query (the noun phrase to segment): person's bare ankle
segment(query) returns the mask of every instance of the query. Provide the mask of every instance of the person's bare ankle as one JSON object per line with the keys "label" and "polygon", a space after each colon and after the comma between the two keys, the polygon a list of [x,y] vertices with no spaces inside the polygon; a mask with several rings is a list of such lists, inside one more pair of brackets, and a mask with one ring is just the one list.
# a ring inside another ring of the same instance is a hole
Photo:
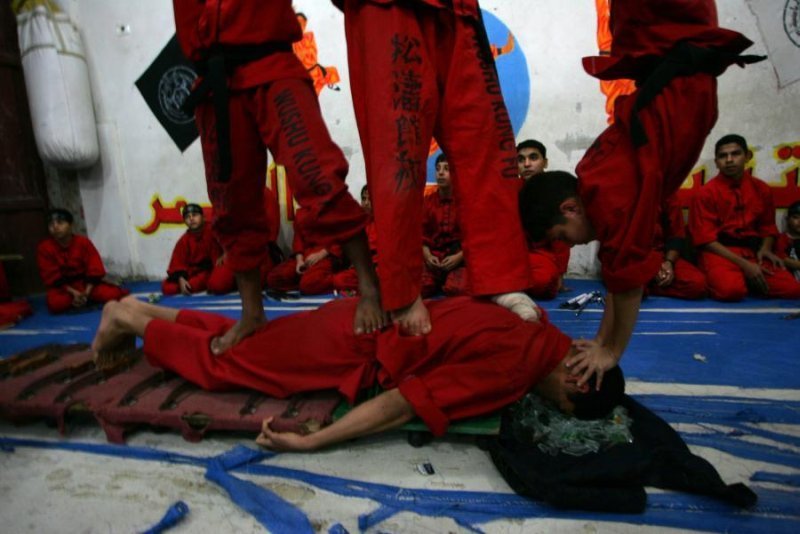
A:
{"label": "person's bare ankle", "polygon": [[406,307],[392,311],[391,316],[392,320],[399,325],[402,333],[415,336],[419,336],[429,334],[432,328],[429,312],[423,302],[421,296],[418,296],[411,304]]}
{"label": "person's bare ankle", "polygon": [[217,356],[222,354],[259,329],[267,323],[267,318],[262,314],[255,316],[244,316],[238,321],[226,332],[221,336],[216,337],[211,340],[210,347],[212,353]]}

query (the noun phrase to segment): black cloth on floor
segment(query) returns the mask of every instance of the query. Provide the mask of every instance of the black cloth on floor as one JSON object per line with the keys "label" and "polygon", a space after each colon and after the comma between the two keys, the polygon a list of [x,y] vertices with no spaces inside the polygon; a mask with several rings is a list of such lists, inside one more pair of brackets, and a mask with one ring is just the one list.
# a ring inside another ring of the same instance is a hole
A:
{"label": "black cloth on floor", "polygon": [[621,513],[640,513],[644,511],[647,497],[644,487],[649,486],[710,496],[744,509],[753,505],[757,502],[757,495],[742,483],[728,485],[724,483],[715,468],[707,461],[691,452],[680,436],[669,424],[626,394],[622,403],[633,422],[630,429],[634,438],[632,443],[619,444],[607,449],[577,457],[561,453],[554,456],[541,451],[529,441],[522,441],[515,436],[512,421],[513,407],[506,410],[502,419],[500,435],[490,448],[492,460],[506,481],[518,494],[546,502],[558,508]]}

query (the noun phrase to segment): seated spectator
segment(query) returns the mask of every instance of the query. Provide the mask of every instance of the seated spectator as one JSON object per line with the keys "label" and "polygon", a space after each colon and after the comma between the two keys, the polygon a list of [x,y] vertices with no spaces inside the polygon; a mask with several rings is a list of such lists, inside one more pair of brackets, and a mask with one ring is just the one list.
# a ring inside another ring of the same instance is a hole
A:
{"label": "seated spectator", "polygon": [[0,262],[0,331],[17,323],[26,317],[33,314],[33,310],[30,304],[25,300],[11,300],[11,292],[2,262]]}
{"label": "seated spectator", "polygon": [[785,266],[794,276],[797,281],[800,282],[800,200],[790,205],[787,211],[785,223],[786,227],[785,232],[779,235],[775,247],[776,253],[782,260]]}
{"label": "seated spectator", "polygon": [[37,262],[41,277],[46,287],[46,301],[49,311],[54,314],[66,312],[71,309],[81,309],[90,304],[106,302],[119,299],[130,293],[128,290],[104,281],[106,273],[101,257],[93,244],[87,237],[73,233],[73,215],[65,209],[51,209],[48,214],[48,230],[50,237],[44,239],[37,247]]}
{"label": "seated spectator", "polygon": [[[527,237],[531,285],[528,290],[528,294],[535,298],[546,299],[553,299],[563,286],[563,277],[567,270],[570,256],[571,245],[562,241],[553,241],[549,240],[535,241]],[[520,178],[527,181],[541,174],[546,170],[548,163],[545,145],[537,140],[529,139],[517,144],[517,164]]]}
{"label": "seated spectator", "polygon": [[685,248],[686,234],[682,210],[677,201],[677,195],[673,195],[663,203],[660,216],[660,223],[656,228],[655,249],[663,253],[663,261],[659,271],[647,287],[648,294],[683,299],[701,299],[707,297],[706,278],[702,271],[681,257],[681,250]]}
{"label": "seated spectator", "polygon": [[271,418],[265,419],[257,444],[284,450],[310,450],[400,426],[418,415],[434,435],[443,436],[452,420],[488,414],[517,400],[532,389],[566,413],[582,418],[601,418],[621,401],[625,381],[618,366],[608,371],[600,385],[580,384],[565,363],[578,352],[570,340],[544,317],[539,322],[523,321],[516,315],[486,301],[462,297],[427,302],[436,327],[424,338],[401,335],[400,328],[386,328],[369,335],[355,335],[351,325],[357,303],[356,299],[337,299],[314,310],[274,319],[220,357],[211,353],[208,340],[217,332],[233,323],[233,319],[194,310],[179,310],[141,302],[132,297],[106,307],[92,346],[96,362],[101,368],[112,364],[121,353],[120,347],[131,346],[135,335],[144,338],[144,353],[150,364],[173,371],[203,388],[213,390],[247,387],[278,398],[313,390],[338,390],[352,405],[359,391],[379,385],[386,391],[361,404],[330,425],[307,435],[274,432],[270,427]]}
{"label": "seated spectator", "polygon": [[[294,291],[299,290],[302,294],[311,295],[324,294],[332,291],[334,287],[334,274],[342,269],[345,260],[340,246],[336,245],[326,248],[310,242],[305,234],[304,229],[298,221],[303,218],[295,216],[294,227],[294,235],[291,257],[273,268],[267,276],[267,286],[273,290],[282,291]],[[297,213],[300,214],[304,208],[300,208]]]}
{"label": "seated spectator", "polygon": [[421,294],[426,299],[441,290],[447,295],[462,295],[467,293],[467,273],[464,261],[464,254],[461,248],[461,237],[448,162],[444,154],[439,154],[435,163],[437,191],[426,196],[423,205],[423,254],[425,266],[422,276]]}
{"label": "seated spectator", "polygon": [[[361,190],[360,194],[362,207],[368,215],[369,219],[365,229],[367,236],[369,248],[374,266],[377,272],[378,265],[377,258],[377,237],[368,186],[364,185]],[[355,268],[353,266],[334,274],[334,289],[348,294],[357,294],[358,288],[358,276]]]}
{"label": "seated spectator", "polygon": [[222,294],[230,292],[235,288],[235,277],[233,271],[227,267],[222,249],[213,234],[210,224],[206,224],[202,207],[197,204],[189,203],[183,209],[182,215],[187,229],[175,245],[167,271],[168,276],[162,283],[162,292],[166,295],[173,295],[177,294],[188,295],[205,291],[214,294]]}
{"label": "seated spectator", "polygon": [[756,295],[774,298],[800,298],[800,286],[783,266],[781,259],[773,253],[773,245],[778,232],[775,223],[775,212],[770,185],[750,175],[745,166],[752,156],[745,139],[741,135],[731,134],[721,138],[715,145],[715,163],[720,172],[694,195],[690,213],[690,230],[694,244],[699,248],[699,267],[705,272],[711,297],[723,301],[740,301],[747,295],[748,289]]}

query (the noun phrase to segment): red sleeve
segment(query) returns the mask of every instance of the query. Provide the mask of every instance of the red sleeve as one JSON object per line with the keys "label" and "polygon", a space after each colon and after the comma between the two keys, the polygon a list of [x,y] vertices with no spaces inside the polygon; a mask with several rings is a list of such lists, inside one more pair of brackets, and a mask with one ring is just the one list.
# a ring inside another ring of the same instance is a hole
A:
{"label": "red sleeve", "polygon": [[293,226],[294,230],[293,240],[292,245],[292,255],[303,254],[306,249],[306,244],[303,238],[302,233],[302,228],[298,223],[296,218]]}
{"label": "red sleeve", "polygon": [[551,241],[550,247],[555,257],[557,267],[561,275],[565,274],[568,270],[568,266],[571,253],[571,245],[568,244],[562,241]]}
{"label": "red sleeve", "polygon": [[193,61],[201,58],[199,52],[203,47],[197,34],[198,23],[202,14],[204,7],[203,3],[196,0],[173,0],[173,6],[177,37],[182,50],[185,56]]}
{"label": "red sleeve", "polygon": [[792,242],[788,235],[786,233],[782,233],[777,236],[773,249],[776,255],[781,258],[789,258],[789,249],[791,248]]}
{"label": "red sleeve", "polygon": [[664,245],[665,251],[672,250],[680,250],[683,246],[686,234],[683,212],[678,200],[677,194],[673,194],[670,198],[666,200],[663,207],[664,211],[663,215]]}
{"label": "red sleeve", "polygon": [[75,236],[75,239],[80,238],[81,245],[80,253],[82,254],[86,271],[84,275],[89,281],[98,282],[107,274],[101,258],[97,250],[89,238],[81,236]]}
{"label": "red sleeve", "polygon": [[58,281],[63,278],[56,257],[54,243],[48,238],[41,242],[37,248],[37,263],[41,277],[45,285],[49,288],[54,287]]}
{"label": "red sleeve", "polygon": [[763,182],[755,182],[759,185],[758,190],[762,200],[764,208],[758,220],[758,235],[762,238],[773,236],[777,236],[779,232],[775,223],[775,211],[774,202],[771,189],[769,185]]}
{"label": "red sleeve", "polygon": [[438,230],[438,224],[436,214],[437,207],[435,203],[437,192],[433,192],[425,197],[423,201],[423,227],[422,231],[423,245],[434,249],[436,234]]}
{"label": "red sleeve", "polygon": [[167,271],[169,277],[177,279],[181,273],[185,273],[184,276],[188,276],[189,266],[187,260],[188,251],[187,248],[188,234],[184,233],[179,239],[174,247]]}
{"label": "red sleeve", "polygon": [[694,196],[692,200],[689,216],[689,227],[693,244],[699,246],[707,244],[717,240],[718,238],[719,227],[717,221],[717,213],[715,199],[712,191],[708,184],[700,189]]}
{"label": "red sleeve", "polygon": [[280,206],[277,195],[270,189],[265,187],[264,192],[264,199],[265,211],[268,223],[268,238],[270,242],[276,242],[279,235],[281,222],[280,213]]}

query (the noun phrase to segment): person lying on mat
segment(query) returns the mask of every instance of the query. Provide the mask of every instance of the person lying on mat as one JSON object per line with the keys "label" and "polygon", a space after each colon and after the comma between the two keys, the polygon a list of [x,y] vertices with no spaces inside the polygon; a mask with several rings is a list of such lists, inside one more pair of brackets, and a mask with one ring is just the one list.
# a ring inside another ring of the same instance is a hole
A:
{"label": "person lying on mat", "polygon": [[582,418],[602,417],[616,405],[624,390],[622,372],[617,368],[606,374],[599,390],[589,383],[580,386],[563,361],[575,353],[571,339],[549,322],[543,312],[541,322],[527,322],[502,307],[466,296],[426,302],[437,328],[426,337],[404,336],[395,324],[372,334],[354,335],[351,322],[358,299],[338,299],[316,309],[276,319],[219,356],[211,352],[210,341],[231,326],[233,319],[208,313],[155,306],[131,297],[106,305],[92,347],[97,366],[108,367],[138,336],[144,339],[144,354],[151,365],[173,371],[208,391],[248,387],[278,398],[313,390],[336,389],[353,405],[359,391],[378,384],[386,391],[352,409],[344,417],[314,433],[305,435],[271,430],[271,417],[264,420],[257,444],[277,450],[313,450],[353,438],[399,427],[417,415],[437,437],[443,435],[452,420],[487,414],[508,405],[532,390],[567,412]]}

